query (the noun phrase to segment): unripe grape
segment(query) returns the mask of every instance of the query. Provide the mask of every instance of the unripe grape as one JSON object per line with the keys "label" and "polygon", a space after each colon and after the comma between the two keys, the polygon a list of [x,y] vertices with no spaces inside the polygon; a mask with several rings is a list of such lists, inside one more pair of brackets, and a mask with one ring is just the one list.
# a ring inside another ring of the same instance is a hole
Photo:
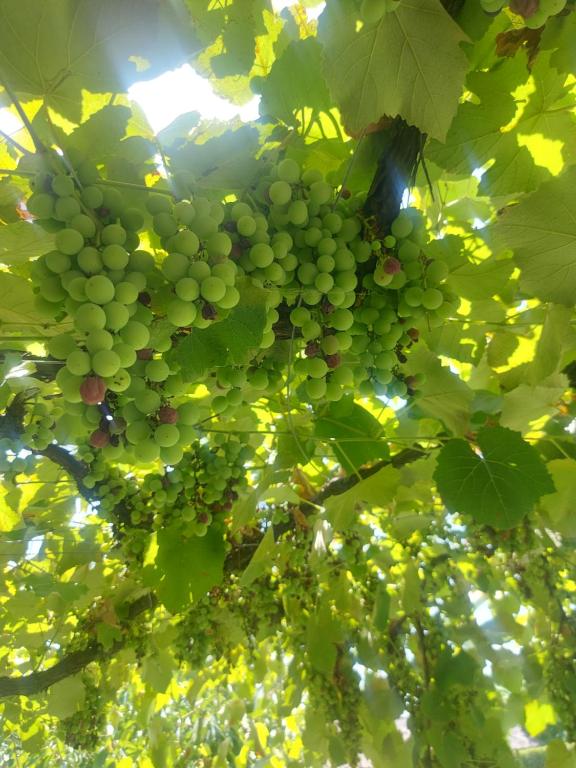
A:
{"label": "unripe grape", "polygon": [[146,201],[146,207],[149,213],[154,216],[160,213],[171,213],[173,206],[170,196],[158,194],[150,194]]}
{"label": "unripe grape", "polygon": [[55,201],[53,217],[58,220],[64,222],[68,222],[81,212],[80,204],[75,197],[61,197]]}
{"label": "unripe grape", "polygon": [[204,279],[200,285],[200,295],[207,301],[213,303],[217,302],[223,298],[226,292],[226,285],[221,278],[211,276]]}
{"label": "unripe grape", "polygon": [[66,360],[66,366],[71,373],[77,376],[83,376],[90,372],[91,368],[91,362],[89,354],[82,350],[76,349],[69,354]]}
{"label": "unripe grape", "polygon": [[277,168],[278,178],[283,181],[293,184],[297,183],[300,177],[300,168],[297,162],[290,158],[285,158],[278,164]]}
{"label": "unripe grape", "polygon": [[125,432],[125,436],[128,442],[136,445],[142,441],[147,440],[151,434],[151,428],[147,421],[143,420],[136,420],[127,425]]}
{"label": "unripe grape", "polygon": [[403,295],[403,299],[409,307],[419,307],[422,303],[423,293],[422,289],[418,286],[411,286],[405,291]]}
{"label": "unripe grape", "polygon": [[154,390],[148,388],[140,392],[135,402],[136,407],[142,414],[148,414],[155,413],[161,405],[161,396]]}
{"label": "unripe grape", "polygon": [[435,283],[439,283],[446,279],[449,273],[449,268],[446,262],[439,260],[434,260],[426,266],[426,275],[427,279]]}
{"label": "unripe grape", "polygon": [[326,393],[327,385],[326,381],[321,378],[317,379],[309,379],[306,383],[306,389],[308,396],[311,400],[319,400],[323,398]]}
{"label": "unripe grape", "polygon": [[270,246],[264,243],[259,243],[251,247],[249,254],[250,261],[258,268],[264,268],[270,265],[274,259],[274,251]]}
{"label": "unripe grape", "polygon": [[59,174],[54,176],[51,183],[52,191],[59,197],[67,197],[74,194],[74,181],[68,176],[63,174]]}
{"label": "unripe grape", "polygon": [[233,286],[226,286],[226,292],[223,298],[218,301],[218,307],[222,309],[231,309],[237,306],[240,300],[240,294],[237,288]]}
{"label": "unripe grape", "polygon": [[120,362],[122,368],[129,368],[137,361],[137,355],[134,349],[130,346],[123,342],[119,342],[113,346],[113,351],[118,355]]}
{"label": "unripe grape", "polygon": [[61,274],[70,270],[72,262],[69,256],[58,251],[52,251],[45,255],[45,264],[52,273]]}
{"label": "unripe grape", "polygon": [[77,330],[82,331],[89,331],[104,328],[106,321],[106,315],[103,309],[98,305],[91,303],[86,303],[79,307],[74,318],[74,323]]}
{"label": "unripe grape", "polygon": [[100,329],[90,331],[87,335],[84,343],[89,353],[93,354],[94,353],[104,349],[111,349],[114,342],[113,336],[108,331]]}
{"label": "unripe grape", "polygon": [[167,363],[161,359],[152,360],[147,363],[145,370],[145,375],[150,381],[157,382],[161,382],[167,379],[170,374],[170,369]]}
{"label": "unripe grape", "polygon": [[115,287],[114,297],[116,301],[126,305],[131,304],[137,301],[139,293],[138,288],[133,283],[126,281],[118,282]]}
{"label": "unripe grape", "polygon": [[421,302],[424,308],[430,310],[436,310],[441,307],[444,301],[444,297],[441,291],[435,288],[428,288],[423,293]]}
{"label": "unripe grape", "polygon": [[391,229],[392,235],[398,239],[403,239],[408,237],[412,231],[413,225],[408,215],[403,211],[401,211],[397,218],[392,222]]}
{"label": "unripe grape", "polygon": [[288,215],[290,222],[296,226],[302,226],[308,221],[308,209],[306,203],[302,200],[296,200],[291,203],[288,210]]}
{"label": "unripe grape", "polygon": [[143,463],[149,463],[158,459],[160,454],[160,446],[151,439],[142,441],[135,445],[133,450],[133,454],[136,460]]}
{"label": "unripe grape", "polygon": [[251,237],[255,233],[257,228],[256,223],[252,215],[243,215],[237,220],[236,224],[237,230],[240,235],[244,237]]}
{"label": "unripe grape", "polygon": [[51,195],[44,193],[34,193],[26,202],[26,206],[28,210],[35,218],[44,219],[48,219],[53,216],[54,208],[54,201]]}
{"label": "unripe grape", "polygon": [[198,298],[200,294],[200,289],[197,281],[190,277],[184,277],[179,279],[175,286],[175,292],[179,299],[186,302],[190,302]]}
{"label": "unripe grape", "polygon": [[102,206],[104,198],[103,194],[100,188],[92,185],[84,188],[81,193],[82,202],[89,208],[96,209]]}
{"label": "unripe grape", "polygon": [[347,309],[337,308],[330,316],[329,322],[332,327],[340,331],[345,331],[350,329],[354,321],[353,313]]}
{"label": "unripe grape", "polygon": [[188,257],[181,253],[172,252],[166,257],[162,263],[161,267],[162,271],[166,278],[172,282],[176,282],[182,278],[187,274],[190,267],[190,262]]}
{"label": "unripe grape", "polygon": [[150,339],[150,333],[147,327],[142,323],[135,320],[129,320],[125,326],[120,330],[120,336],[125,343],[137,350],[145,348],[148,344]]}
{"label": "unripe grape", "polygon": [[73,229],[65,228],[56,233],[55,242],[57,249],[68,256],[75,255],[84,247],[84,238],[80,233]]}
{"label": "unripe grape", "polygon": [[115,289],[114,284],[105,275],[96,275],[87,279],[84,288],[86,296],[90,301],[96,304],[106,304],[114,299]]}
{"label": "unripe grape", "polygon": [[269,198],[273,204],[281,206],[286,204],[291,200],[292,194],[292,190],[290,184],[285,181],[279,180],[271,184],[268,190],[268,194]]}
{"label": "unripe grape", "polygon": [[327,293],[333,288],[334,284],[334,279],[331,274],[325,272],[321,272],[316,276],[314,284],[317,290],[318,290],[322,293]]}
{"label": "unripe grape", "polygon": [[97,375],[105,378],[114,376],[120,368],[121,360],[114,350],[101,350],[92,355],[92,369]]}
{"label": "unripe grape", "polygon": [[107,329],[115,331],[119,330],[127,324],[130,318],[129,312],[126,306],[116,301],[112,301],[103,306],[106,318],[106,322],[105,324]]}
{"label": "unripe grape", "polygon": [[102,250],[102,261],[107,268],[111,270],[124,270],[128,264],[129,259],[129,255],[125,249],[119,244],[109,244]]}
{"label": "unripe grape", "polygon": [[67,358],[76,348],[76,342],[73,336],[66,334],[60,334],[50,338],[47,343],[47,349],[49,354],[56,359],[63,360]]}
{"label": "unripe grape", "polygon": [[165,423],[166,424],[161,424],[154,430],[154,440],[160,447],[167,448],[176,445],[181,437],[177,427],[173,424]]}
{"label": "unripe grape", "polygon": [[189,301],[184,301],[178,298],[175,298],[168,303],[166,310],[167,319],[176,327],[186,327],[192,324],[195,320],[197,316],[197,309],[195,304]]}

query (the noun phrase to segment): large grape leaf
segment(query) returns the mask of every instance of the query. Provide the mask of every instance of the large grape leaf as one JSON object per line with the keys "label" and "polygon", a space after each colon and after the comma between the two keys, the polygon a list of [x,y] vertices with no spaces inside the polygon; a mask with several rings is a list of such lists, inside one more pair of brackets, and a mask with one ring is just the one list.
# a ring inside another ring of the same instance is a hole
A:
{"label": "large grape leaf", "polygon": [[531,510],[539,497],[555,492],[554,484],[543,462],[534,448],[522,439],[521,434],[502,427],[486,427],[479,431],[476,439],[478,453],[462,438],[448,441],[439,453],[436,470],[434,475],[440,495],[448,509],[471,517],[478,523],[489,525],[497,529],[508,529],[518,524]]}
{"label": "large grape leaf", "polygon": [[325,75],[332,93],[342,111],[345,125],[352,134],[358,134],[385,115],[402,117],[408,122],[433,137],[443,140],[456,112],[468,64],[460,45],[466,36],[444,9],[440,0],[401,0],[395,10],[384,14],[377,24],[364,24],[358,31],[356,5],[350,0],[330,0],[319,20],[319,37],[325,52]]}
{"label": "large grape leaf", "polygon": [[400,472],[389,464],[372,475],[360,481],[343,493],[329,497],[325,502],[325,506],[328,518],[333,526],[339,530],[345,529],[351,525],[358,513],[357,509],[358,505],[364,503],[376,506],[384,506],[393,500],[400,482]]}
{"label": "large grape leaf", "polygon": [[512,248],[521,271],[520,284],[526,292],[543,300],[573,306],[576,295],[576,168],[570,168],[564,174],[541,185],[534,193],[520,201],[518,205],[506,208],[490,231],[497,245]]}
{"label": "large grape leaf", "polygon": [[0,68],[9,86],[25,100],[44,98],[49,105],[76,122],[81,118],[82,89],[98,92],[124,91],[134,81],[153,77],[184,62],[189,54],[197,45],[187,14],[175,5],[145,0],[6,0],[0,5]]}
{"label": "large grape leaf", "polygon": [[42,255],[53,249],[54,235],[47,232],[37,225],[28,222],[20,221],[9,224],[0,227],[0,262],[10,266],[25,263]]}
{"label": "large grape leaf", "polygon": [[36,310],[34,302],[34,295],[31,284],[25,279],[7,272],[0,272],[0,328],[4,323],[10,332],[25,329],[26,333],[41,332],[40,328],[45,320]]}
{"label": "large grape leaf", "polygon": [[310,37],[305,39],[291,42],[281,55],[274,63],[268,76],[254,85],[261,95],[260,114],[277,118],[290,125],[298,125],[297,110],[307,106],[318,111],[328,112],[332,106],[328,89],[321,72],[321,61],[322,49],[315,37]]}
{"label": "large grape leaf", "polygon": [[340,464],[349,473],[354,473],[365,463],[380,458],[385,458],[389,455],[388,444],[382,437],[382,427],[376,418],[368,411],[356,403],[350,398],[344,398],[336,403],[329,403],[320,413],[315,423],[315,437],[324,438],[331,444]]}

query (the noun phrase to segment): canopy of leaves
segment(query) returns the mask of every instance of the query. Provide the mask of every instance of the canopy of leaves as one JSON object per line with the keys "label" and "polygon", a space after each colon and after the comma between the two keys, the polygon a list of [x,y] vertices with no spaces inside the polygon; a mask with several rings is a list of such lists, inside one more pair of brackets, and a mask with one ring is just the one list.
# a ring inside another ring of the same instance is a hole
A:
{"label": "canopy of leaves", "polygon": [[[266,0],[98,0],[6,0],[0,4],[0,97],[9,128],[0,132],[0,670],[0,764],[41,768],[57,765],[102,768],[321,768],[345,765],[379,768],[574,767],[576,734],[576,584],[574,565],[576,470],[576,171],[576,5],[573,0],[305,0],[278,11]],[[258,97],[260,118],[247,124],[203,119],[201,103],[155,134],[127,89],[185,64],[210,81],[215,93],[238,105]],[[518,734],[534,739],[536,750],[517,750]]]}

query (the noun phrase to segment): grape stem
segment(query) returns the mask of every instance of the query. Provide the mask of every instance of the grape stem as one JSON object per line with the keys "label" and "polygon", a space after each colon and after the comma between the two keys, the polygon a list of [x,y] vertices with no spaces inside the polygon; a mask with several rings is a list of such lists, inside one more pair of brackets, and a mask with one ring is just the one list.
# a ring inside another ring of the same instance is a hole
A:
{"label": "grape stem", "polygon": [[0,83],[3,87],[11,100],[22,122],[26,128],[31,138],[36,150],[39,154],[43,154],[46,148],[44,146],[22,106],[18,98],[4,78],[0,74]]}

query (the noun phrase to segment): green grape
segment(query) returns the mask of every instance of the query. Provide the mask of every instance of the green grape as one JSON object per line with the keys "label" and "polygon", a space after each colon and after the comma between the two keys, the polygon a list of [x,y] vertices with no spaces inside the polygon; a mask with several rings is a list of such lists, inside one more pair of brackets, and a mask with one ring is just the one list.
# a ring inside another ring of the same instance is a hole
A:
{"label": "green grape", "polygon": [[257,229],[256,222],[252,215],[243,215],[237,220],[236,224],[237,230],[240,235],[244,237],[251,237],[255,233]]}
{"label": "green grape", "polygon": [[96,232],[96,224],[90,217],[82,213],[79,213],[73,217],[70,222],[70,226],[81,233],[84,238],[91,238],[95,236]]}
{"label": "green grape", "polygon": [[184,454],[182,447],[178,445],[173,445],[175,446],[162,447],[160,451],[160,457],[163,463],[167,465],[174,466],[180,463],[183,458]]}
{"label": "green grape", "polygon": [[318,269],[316,265],[310,262],[305,262],[300,265],[297,271],[298,280],[304,285],[309,285],[313,284],[315,280],[318,273]]}
{"label": "green grape", "polygon": [[155,262],[153,256],[145,250],[134,250],[129,256],[128,269],[135,272],[145,274],[154,271]]}
{"label": "green grape", "polygon": [[305,170],[302,174],[302,183],[306,186],[310,186],[314,183],[323,179],[322,173],[317,169],[311,169],[313,168]]}
{"label": "green grape", "polygon": [[161,396],[154,390],[147,388],[139,393],[135,402],[137,410],[146,415],[156,412],[161,404]]}
{"label": "green grape", "polygon": [[66,222],[78,215],[82,211],[79,203],[75,197],[60,197],[55,201],[53,217],[60,221]]}
{"label": "green grape", "polygon": [[276,262],[274,262],[264,269],[264,275],[266,280],[273,282],[279,285],[283,284],[286,278],[286,274],[284,270],[281,265]]}
{"label": "green grape", "polygon": [[101,241],[103,245],[124,245],[126,238],[126,231],[120,224],[110,224],[103,228],[100,234]]}
{"label": "green grape", "polygon": [[146,208],[151,215],[156,215],[160,213],[171,213],[173,209],[172,201],[169,196],[155,193],[148,196],[146,203]]}
{"label": "green grape", "polygon": [[311,400],[320,400],[325,396],[327,388],[327,384],[325,380],[321,378],[316,379],[309,379],[306,383],[306,389],[308,396]]}
{"label": "green grape", "polygon": [[69,256],[75,255],[80,252],[84,245],[84,238],[80,233],[73,229],[65,228],[56,233],[55,242],[57,249],[63,253]]}
{"label": "green grape", "polygon": [[236,265],[233,261],[228,260],[215,264],[212,268],[211,272],[212,276],[222,279],[227,286],[234,286],[236,281],[237,273],[237,269]]}
{"label": "green grape", "polygon": [[66,360],[66,366],[71,373],[77,376],[83,376],[90,372],[91,368],[91,362],[89,354],[82,350],[76,349],[69,354]]}
{"label": "green grape", "polygon": [[334,279],[331,274],[329,274],[326,272],[320,272],[316,277],[314,283],[316,289],[322,293],[328,293],[334,286]]}
{"label": "green grape", "polygon": [[420,255],[421,250],[419,246],[413,242],[409,240],[405,240],[398,246],[398,256],[402,262],[407,262],[417,260]]}
{"label": "green grape", "polygon": [[249,379],[249,384],[254,388],[260,391],[265,390],[268,386],[269,382],[268,375],[265,369],[261,368],[258,368],[250,374]]}
{"label": "green grape", "polygon": [[200,290],[198,282],[194,278],[188,277],[183,277],[176,282],[175,288],[175,292],[178,298],[186,302],[191,302],[198,298],[200,294]]}
{"label": "green grape", "polygon": [[313,247],[318,245],[322,239],[322,230],[315,226],[311,226],[305,231],[304,236],[304,241],[307,246]]}
{"label": "green grape", "polygon": [[353,338],[351,334],[347,332],[343,331],[335,334],[336,339],[337,338],[341,352],[347,351],[352,347]]}
{"label": "green grape", "polygon": [[90,185],[84,188],[81,193],[81,200],[88,208],[95,209],[99,208],[102,206],[104,199],[103,193],[99,187]]}
{"label": "green grape", "polygon": [[320,255],[316,262],[316,265],[320,272],[332,272],[334,269],[336,264],[335,259],[331,256],[327,254],[322,254],[324,255]]}
{"label": "green grape", "polygon": [[324,228],[328,230],[333,234],[337,234],[340,230],[343,224],[342,219],[340,215],[334,212],[330,212],[323,217],[323,224]]}
{"label": "green grape", "polygon": [[145,324],[131,318],[120,331],[120,336],[124,342],[136,350],[142,349],[146,347],[150,340],[150,333]]}
{"label": "green grape", "polygon": [[152,432],[151,428],[147,421],[143,420],[136,420],[127,425],[125,432],[125,436],[128,442],[136,445],[142,441],[146,441],[150,436]]}
{"label": "green grape", "polygon": [[306,203],[302,200],[295,200],[290,205],[288,211],[288,216],[291,223],[298,227],[305,225],[308,220],[308,209]]}
{"label": "green grape", "polygon": [[59,360],[65,360],[76,348],[76,340],[69,334],[60,334],[50,338],[47,343],[47,352],[53,357]]}
{"label": "green grape", "polygon": [[97,249],[90,246],[84,248],[77,254],[77,261],[78,265],[82,271],[89,275],[93,275],[98,273],[102,270],[103,264],[100,254]]}
{"label": "green grape", "polygon": [[348,309],[337,308],[329,318],[329,324],[338,331],[347,331],[352,327],[354,320],[354,314]]}
{"label": "green grape", "polygon": [[108,331],[101,329],[90,331],[87,335],[84,342],[89,353],[93,354],[101,350],[107,350],[112,349],[114,342],[113,336]]}
{"label": "green grape", "polygon": [[98,375],[102,377],[111,377],[115,375],[120,368],[121,362],[119,357],[114,350],[101,350],[92,355],[92,370]]}
{"label": "green grape", "polygon": [[168,303],[166,310],[167,319],[176,327],[186,327],[191,325],[195,320],[197,316],[197,309],[195,304],[189,301],[185,301],[175,298]]}
{"label": "green grape", "polygon": [[58,174],[53,177],[51,184],[52,191],[59,197],[65,197],[72,196],[75,190],[72,178],[63,174]]}
{"label": "green grape", "polygon": [[362,226],[360,220],[356,218],[348,218],[343,221],[342,227],[339,233],[339,237],[347,243],[351,242],[360,234]]}
{"label": "green grape", "polygon": [[140,441],[133,449],[133,453],[136,460],[143,463],[150,463],[158,459],[160,454],[160,446],[152,439]]}
{"label": "green grape", "polygon": [[383,244],[386,249],[394,249],[397,243],[396,237],[392,235],[387,235],[383,240]]}
{"label": "green grape", "polygon": [[[70,296],[74,301],[82,303],[86,301],[87,297],[86,298],[85,287],[87,282],[87,278],[83,276],[76,277],[67,282],[67,290]],[[49,285],[49,281],[45,281],[43,285],[44,292]]]}
{"label": "green grape", "polygon": [[217,414],[223,412],[228,406],[228,402],[225,396],[219,395],[213,398],[211,405],[212,411]]}
{"label": "green grape", "polygon": [[55,382],[60,389],[65,400],[68,402],[79,403],[83,401],[80,393],[80,387],[83,381],[82,377],[72,374],[66,367],[62,367],[56,375]]}
{"label": "green grape", "polygon": [[123,342],[119,342],[113,346],[113,350],[118,356],[120,360],[120,364],[122,368],[129,368],[136,362],[137,358],[135,350],[130,346]]}
{"label": "green grape", "polygon": [[333,189],[331,185],[324,181],[319,181],[313,182],[309,189],[309,198],[312,203],[319,206],[326,204],[331,201],[333,194]]}
{"label": "green grape", "polygon": [[331,373],[330,381],[335,383],[338,387],[343,388],[354,387],[354,377],[351,368],[344,365],[342,365]]}
{"label": "green grape", "polygon": [[429,288],[424,291],[422,298],[422,304],[425,309],[430,310],[436,310],[441,307],[444,301],[444,297],[441,291],[435,288]]}
{"label": "green grape", "polygon": [[128,264],[129,256],[126,250],[120,244],[110,244],[105,246],[102,252],[102,261],[107,268],[113,270],[124,270]]}
{"label": "green grape", "polygon": [[135,232],[141,229],[144,225],[144,218],[141,212],[136,208],[126,208],[121,214],[120,218],[123,228],[132,232]]}
{"label": "green grape", "polygon": [[85,293],[88,300],[96,304],[106,304],[114,299],[115,291],[115,286],[105,275],[96,275],[87,279],[84,286]]}
{"label": "green grape", "polygon": [[321,333],[321,327],[319,323],[312,319],[308,319],[302,326],[302,336],[306,341],[310,340],[315,339],[319,337]]}
{"label": "green grape", "polygon": [[106,317],[106,328],[115,331],[122,329],[128,322],[130,318],[129,312],[126,306],[116,301],[112,301],[103,306]]}
{"label": "green grape", "polygon": [[214,259],[226,257],[230,254],[232,247],[232,242],[228,234],[224,232],[216,232],[209,237],[206,242],[206,249],[210,259]]}
{"label": "green grape", "polygon": [[300,177],[300,168],[297,162],[290,158],[285,158],[278,164],[277,168],[278,178],[282,181],[292,184],[297,183]]}
{"label": "green grape", "polygon": [[209,215],[200,215],[198,213],[191,226],[192,229],[202,241],[218,231],[218,223]]}
{"label": "green grape", "polygon": [[409,307],[417,307],[422,304],[423,296],[423,290],[418,286],[414,286],[407,288],[403,295],[403,299]]}
{"label": "green grape", "polygon": [[428,280],[437,283],[439,283],[446,279],[449,273],[449,268],[446,262],[439,260],[434,260],[426,266],[426,276]]}
{"label": "green grape", "polygon": [[161,267],[162,271],[166,278],[172,282],[176,282],[182,278],[187,274],[190,267],[190,262],[188,257],[181,253],[172,252],[166,257],[162,263]]}
{"label": "green grape", "polygon": [[200,415],[200,411],[197,404],[189,400],[188,402],[184,403],[178,407],[179,424],[190,426],[194,425],[199,421]]}
{"label": "green grape", "polygon": [[133,283],[126,281],[122,281],[116,284],[113,297],[116,301],[126,305],[131,304],[137,301],[139,293],[138,288]]}
{"label": "green grape", "polygon": [[282,206],[288,203],[292,197],[292,189],[289,183],[279,179],[271,184],[268,190],[268,195],[272,203],[276,205]]}
{"label": "green grape", "polygon": [[394,237],[398,239],[404,239],[408,237],[412,231],[413,225],[409,216],[405,211],[401,211],[396,219],[392,223],[391,228],[391,232]]}
{"label": "green grape", "polygon": [[162,448],[168,448],[174,446],[180,441],[180,434],[176,425],[170,424],[161,424],[154,430],[154,441]]}
{"label": "green grape", "polygon": [[44,193],[35,193],[27,200],[26,205],[27,209],[35,218],[44,219],[48,219],[53,216],[54,208],[54,201],[51,195]]}
{"label": "green grape", "polygon": [[179,222],[185,226],[189,226],[193,221],[196,215],[196,211],[193,204],[187,201],[180,201],[173,207],[173,213]]}
{"label": "green grape", "polygon": [[161,382],[166,380],[170,374],[170,369],[167,363],[161,359],[152,360],[147,363],[145,370],[145,375],[150,381],[157,382]]}
{"label": "green grape", "polygon": [[340,248],[335,251],[333,258],[334,262],[334,268],[339,271],[347,271],[354,270],[356,265],[354,254],[347,248]]}
{"label": "green grape", "polygon": [[197,261],[190,264],[187,272],[188,276],[193,278],[199,282],[199,283],[211,275],[211,268],[206,262],[202,261]]}
{"label": "green grape", "polygon": [[226,397],[229,405],[234,406],[239,406],[243,401],[243,395],[241,389],[232,389],[227,393]]}
{"label": "green grape", "polygon": [[290,321],[294,326],[298,327],[302,327],[305,323],[309,321],[311,317],[310,312],[307,308],[299,306],[293,309],[290,314]]}
{"label": "green grape", "polygon": [[356,288],[358,280],[355,272],[351,271],[343,271],[335,274],[334,279],[335,285],[342,288],[345,292],[352,291]]}
{"label": "green grape", "polygon": [[106,315],[102,307],[92,303],[86,303],[79,307],[74,318],[74,323],[77,330],[82,331],[90,331],[104,328],[106,324]]}
{"label": "green grape", "polygon": [[270,246],[264,243],[259,243],[251,247],[249,254],[250,261],[258,268],[264,268],[270,265],[274,259],[274,251]]}
{"label": "green grape", "polygon": [[52,251],[45,255],[45,264],[52,273],[61,274],[71,269],[71,260],[69,256],[58,251]]}

